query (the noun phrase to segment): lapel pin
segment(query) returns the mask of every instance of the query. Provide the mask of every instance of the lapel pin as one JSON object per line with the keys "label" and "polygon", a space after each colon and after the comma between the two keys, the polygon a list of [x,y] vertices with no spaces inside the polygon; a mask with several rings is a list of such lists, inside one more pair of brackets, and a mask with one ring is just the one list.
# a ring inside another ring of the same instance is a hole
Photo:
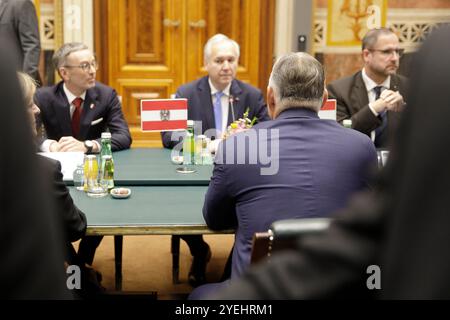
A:
{"label": "lapel pin", "polygon": [[90,109],[93,109],[95,106],[92,102],[90,105]]}

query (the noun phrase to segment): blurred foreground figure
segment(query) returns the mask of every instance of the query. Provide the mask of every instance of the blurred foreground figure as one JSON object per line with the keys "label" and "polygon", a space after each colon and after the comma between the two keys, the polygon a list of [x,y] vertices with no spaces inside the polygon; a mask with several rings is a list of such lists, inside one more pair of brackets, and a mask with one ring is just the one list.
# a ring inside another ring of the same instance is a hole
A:
{"label": "blurred foreground figure", "polygon": [[[450,29],[446,28],[433,32],[418,54],[414,66],[408,103],[389,161],[380,179],[376,192],[360,194],[343,210],[325,234],[309,237],[298,243],[297,250],[272,256],[271,262],[256,268],[221,292],[217,292],[213,298],[226,299],[310,299],[359,297],[390,299],[450,299],[450,254],[447,254],[450,241],[450,168],[447,164],[450,160],[449,144],[450,102],[447,93],[450,83]],[[380,266],[381,290],[368,290],[367,281],[373,272],[366,272],[370,265]]]}
{"label": "blurred foreground figure", "polygon": [[50,184],[47,179],[43,178],[35,168],[36,156],[33,148],[32,135],[14,65],[4,51],[0,51],[0,118],[5,120],[0,128],[0,138],[2,149],[0,156],[0,293],[0,299],[64,299],[72,297],[66,288],[66,280],[64,272],[64,253],[60,221],[57,217],[49,197]]}

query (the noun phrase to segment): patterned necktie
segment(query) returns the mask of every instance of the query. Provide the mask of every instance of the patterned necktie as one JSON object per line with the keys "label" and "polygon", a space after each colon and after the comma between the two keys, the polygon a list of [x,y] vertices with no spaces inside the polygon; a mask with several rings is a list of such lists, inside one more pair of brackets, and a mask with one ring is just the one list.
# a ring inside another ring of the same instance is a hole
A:
{"label": "patterned necktie", "polygon": [[[379,127],[378,126],[375,130],[375,146],[378,147],[379,147],[379,141],[378,141],[384,129],[386,128],[387,124],[387,112],[386,110],[379,114],[379,118],[380,117],[382,122]],[[378,86],[373,89],[376,95],[375,100],[375,101],[379,99],[381,94],[382,86]]]}
{"label": "patterned necktie", "polygon": [[75,107],[75,109],[72,115],[72,136],[77,139],[79,138],[80,120],[81,116],[83,99],[79,97],[78,97],[74,99],[72,103]]}
{"label": "patterned necktie", "polygon": [[215,123],[215,127],[218,132],[221,132],[222,130],[222,112],[221,97],[225,94],[222,92],[216,92],[215,94],[216,98],[214,104],[214,111]]}

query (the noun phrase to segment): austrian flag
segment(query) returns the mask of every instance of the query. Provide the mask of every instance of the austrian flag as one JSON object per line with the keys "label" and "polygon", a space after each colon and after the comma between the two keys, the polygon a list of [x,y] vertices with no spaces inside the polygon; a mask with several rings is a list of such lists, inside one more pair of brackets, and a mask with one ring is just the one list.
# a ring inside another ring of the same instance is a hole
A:
{"label": "austrian flag", "polygon": [[319,117],[319,118],[324,119],[331,120],[335,120],[336,122],[337,114],[337,103],[336,99],[328,99],[322,107],[318,113]]}
{"label": "austrian flag", "polygon": [[187,99],[157,99],[153,100],[141,100],[141,131],[166,131],[186,129],[187,125]]}

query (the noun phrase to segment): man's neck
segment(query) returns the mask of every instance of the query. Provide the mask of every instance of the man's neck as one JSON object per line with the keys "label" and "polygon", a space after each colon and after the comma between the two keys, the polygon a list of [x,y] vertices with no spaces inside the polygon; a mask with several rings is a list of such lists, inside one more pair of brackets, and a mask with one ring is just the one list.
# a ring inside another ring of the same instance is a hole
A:
{"label": "man's neck", "polygon": [[367,68],[365,68],[366,75],[378,85],[380,85],[389,77],[383,74],[378,74],[373,72]]}
{"label": "man's neck", "polygon": [[81,90],[78,88],[74,88],[74,86],[72,86],[68,83],[66,82],[64,83],[65,85],[67,90],[68,90],[74,95],[78,97],[80,97],[85,91],[86,90]]}
{"label": "man's neck", "polygon": [[229,84],[225,85],[218,84],[213,82],[211,79],[212,78],[208,78],[210,79],[210,83],[218,92],[222,92],[227,88]]}

